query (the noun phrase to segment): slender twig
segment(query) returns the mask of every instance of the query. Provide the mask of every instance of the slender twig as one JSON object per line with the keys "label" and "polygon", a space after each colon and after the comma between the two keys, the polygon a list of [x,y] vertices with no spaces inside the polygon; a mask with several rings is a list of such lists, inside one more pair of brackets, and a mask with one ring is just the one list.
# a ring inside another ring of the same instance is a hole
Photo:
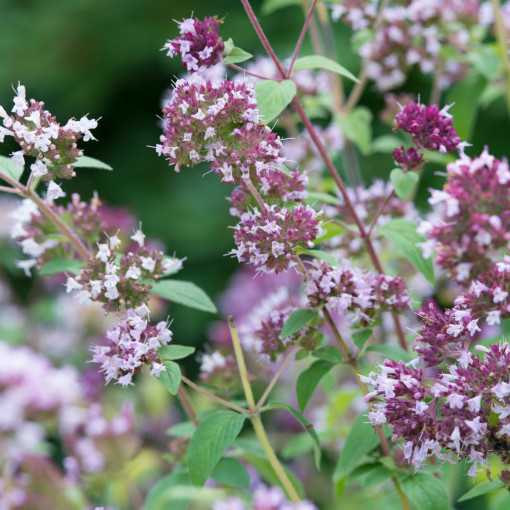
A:
{"label": "slender twig", "polygon": [[299,339],[291,348],[288,353],[284,360],[270,382],[256,405],[255,409],[258,413],[264,404],[267,398],[277,382],[281,376],[288,363],[291,359],[299,346]]}
{"label": "slender twig", "polygon": [[503,21],[503,17],[501,11],[500,0],[492,0],[497,40],[500,48],[501,57],[503,66],[503,70],[505,82],[505,90],[507,105],[510,113],[510,61],[507,37]]}
{"label": "slender twig", "polygon": [[379,218],[383,212],[389,202],[393,197],[395,193],[393,189],[388,195],[382,204],[379,208],[376,214],[371,223],[367,232],[367,236],[370,237],[376,225]]}
{"label": "slender twig", "polygon": [[268,40],[258,21],[250,4],[248,0],[241,0],[242,3],[253,26],[255,29],[257,34],[268,54],[275,64],[276,67],[282,78],[285,78],[286,74]]}
{"label": "slender twig", "polygon": [[229,67],[246,75],[248,75],[262,80],[271,79],[255,73],[253,73],[248,71],[241,67],[234,64],[228,64]]}
{"label": "slender twig", "polygon": [[4,186],[0,186],[0,192],[4,192],[14,194],[21,195],[21,191],[18,190],[14,188]]}
{"label": "slender twig", "polygon": [[[344,109],[344,114],[347,115],[355,107],[359,100],[368,80],[368,69],[373,59],[375,52],[375,44],[373,44],[369,55],[364,62],[360,73],[359,80],[353,88],[346,102]],[[383,20],[383,15],[385,10],[389,3],[389,0],[382,0],[379,10],[374,23],[374,32],[376,34]]]}
{"label": "slender twig", "polygon": [[290,78],[293,68],[296,59],[302,44],[310,23],[312,19],[314,10],[318,0],[313,0],[307,15],[302,29],[295,47],[291,60],[287,74],[287,78]]}
{"label": "slender twig", "polygon": [[21,192],[19,194],[33,201],[37,205],[39,209],[47,218],[51,220],[54,224],[73,246],[84,260],[87,261],[92,256],[79,237],[75,235],[72,231],[63,221],[49,206],[46,201],[5,173],[0,171],[0,178]]}
{"label": "slender twig", "polygon": [[234,351],[239,371],[240,376],[248,407],[252,414],[256,414],[256,407],[254,398],[250,383],[245,361],[237,330],[233,316],[228,316],[228,322],[231,336],[234,348]]}
{"label": "slender twig", "polygon": [[258,192],[249,178],[243,180],[244,183],[253,196],[257,202],[262,211],[266,209],[266,206],[262,198]]}
{"label": "slender twig", "polygon": [[194,409],[188,394],[186,390],[183,385],[179,385],[178,392],[178,396],[180,401],[186,412],[186,413],[195,426],[198,426],[199,422],[197,415]]}
{"label": "slender twig", "polygon": [[[318,26],[318,25],[314,15],[311,20],[309,30],[309,34],[313,49],[316,54],[322,54],[322,45],[320,36],[320,32]],[[307,6],[303,3],[303,10],[306,17],[307,11]],[[318,4],[319,7],[322,4]]]}
{"label": "slender twig", "polygon": [[217,402],[226,407],[228,407],[240,413],[248,415],[250,414],[250,411],[240,407],[225,400],[202,388],[192,381],[183,375],[181,377],[183,382],[198,392],[199,392],[211,399]]}

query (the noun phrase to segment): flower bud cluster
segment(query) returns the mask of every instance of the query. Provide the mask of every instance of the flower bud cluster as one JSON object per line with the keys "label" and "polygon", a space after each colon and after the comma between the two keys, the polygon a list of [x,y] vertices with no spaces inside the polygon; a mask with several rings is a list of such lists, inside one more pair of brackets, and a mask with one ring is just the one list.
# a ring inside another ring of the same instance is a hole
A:
{"label": "flower bud cluster", "polygon": [[492,325],[500,324],[501,319],[505,319],[510,317],[510,257],[505,256],[505,261],[496,263],[492,270],[478,276],[478,278],[471,283],[469,291],[458,296],[455,300],[455,304],[467,309],[473,316],[486,318],[487,324]]}
{"label": "flower bud cluster", "polygon": [[419,331],[419,335],[416,339],[417,345],[415,349],[421,359],[428,366],[435,366],[450,358],[456,358],[461,351],[462,347],[469,344],[474,336],[480,329],[477,318],[473,318],[472,312],[458,307],[441,311],[435,302],[431,301],[417,313],[423,324]]}
{"label": "flower bud cluster", "polygon": [[[469,46],[479,40],[479,32],[476,28],[481,18],[480,6],[486,5],[478,0],[410,0],[404,3],[397,2],[385,7],[375,38],[362,45],[359,49],[360,56],[371,59],[367,71],[368,76],[381,91],[397,88],[404,82],[409,71],[416,65],[425,74],[433,74],[439,65],[442,71],[439,84],[443,88],[458,80],[465,74],[467,67],[462,58]],[[332,14],[333,18],[340,19],[357,31],[373,27],[377,16],[378,4],[377,0],[349,0],[333,7]],[[449,54],[440,52],[443,47],[452,48]]]}
{"label": "flower bud cluster", "polygon": [[234,357],[230,354],[225,355],[219,351],[215,351],[210,354],[205,353],[201,355],[200,375],[200,379],[210,385],[215,386],[219,389],[228,394],[230,390],[239,388],[240,380],[237,363]]}
{"label": "flower bud cluster", "polygon": [[116,236],[110,237],[107,243],[97,245],[98,249],[96,255],[90,258],[87,265],[76,278],[68,277],[66,288],[67,292],[77,291],[77,296],[81,302],[87,304],[93,301],[99,301],[107,311],[116,311],[139,307],[149,300],[149,292],[152,286],[147,280],[156,280],[165,275],[178,271],[182,266],[181,260],[171,258],[165,258],[161,251],[144,247],[143,235],[140,230],[132,237],[138,244],[136,250],[117,256],[115,251],[121,243],[120,239]]}
{"label": "flower bud cluster", "polygon": [[[438,105],[434,104],[427,106],[423,104],[411,102],[401,107],[401,111],[395,117],[393,128],[394,133],[399,129],[411,135],[414,143],[419,150],[428,149],[437,151],[444,153],[458,149],[461,140],[452,124],[452,116],[448,113],[449,105],[440,110]],[[420,156],[414,152],[408,151],[403,153],[403,161],[411,158],[415,160]],[[403,151],[403,147],[394,151],[394,158]]]}
{"label": "flower bud cluster", "polygon": [[308,206],[299,205],[292,209],[281,209],[273,205],[262,210],[255,208],[250,212],[246,212],[241,215],[239,224],[235,226],[234,238],[238,248],[230,252],[236,256],[240,262],[245,261],[252,263],[261,271],[276,272],[284,271],[295,265],[295,249],[299,246],[314,248],[313,240],[322,233],[321,226],[322,222],[318,219],[319,213]]}
{"label": "flower bud cluster", "polygon": [[443,207],[438,220],[422,222],[418,230],[426,236],[427,240],[423,245],[424,256],[429,256],[435,250],[438,255],[436,263],[448,271],[459,282],[475,279],[481,274],[492,269],[494,259],[499,256],[499,250],[507,246],[510,239],[510,171],[506,160],[497,160],[485,149],[480,156],[472,159],[462,153],[460,159],[447,165],[448,178],[442,190],[432,190],[429,202],[433,207],[442,203]]}
{"label": "flower bud cluster", "polygon": [[224,49],[225,49],[223,40],[218,34],[218,27],[222,22],[215,17],[206,17],[203,21],[196,18],[187,18],[178,24],[181,36],[172,40],[168,40],[162,49],[167,50],[167,56],[172,58],[177,54],[181,56],[183,67],[190,72],[199,71],[203,68],[208,68],[218,63],[222,60]]}
{"label": "flower bud cluster", "polygon": [[[279,487],[268,487],[261,484],[253,489],[253,501],[249,508],[252,510],[317,510],[317,507],[307,500],[305,500],[295,504],[287,500],[283,490]],[[248,508],[242,500],[234,496],[231,496],[224,500],[214,502],[212,506],[212,510],[246,510]]]}
{"label": "flower bud cluster", "polygon": [[158,355],[157,349],[169,343],[172,338],[172,333],[167,327],[167,323],[163,321],[154,326],[149,324],[148,319],[149,312],[147,306],[143,305],[135,309],[128,309],[114,328],[107,331],[106,335],[107,345],[94,345],[92,362],[101,364],[100,370],[104,373],[106,382],[113,380],[125,387],[133,385],[132,380],[133,375],[138,372],[146,365],[151,365],[151,375],[158,377],[161,371],[166,369]]}
{"label": "flower bud cluster", "polygon": [[[308,197],[307,187],[309,182],[306,172],[300,173],[297,171],[293,171],[288,174],[281,171],[266,171],[258,177],[259,192],[266,204],[271,205],[281,204],[281,202],[301,202]],[[239,217],[244,213],[248,211],[250,207],[256,206],[256,201],[248,189],[243,184],[235,188],[228,199],[232,206],[230,210],[230,215]]]}
{"label": "flower bud cluster", "polygon": [[404,281],[400,276],[392,277],[388,275],[376,274],[351,266],[349,260],[343,259],[337,266],[333,267],[322,261],[316,259],[311,262],[307,272],[307,279],[305,291],[311,306],[321,308],[326,306],[342,315],[349,313],[354,314],[353,322],[365,325],[370,324],[381,311],[391,311],[397,313],[402,313],[411,306],[411,300]]}
{"label": "flower bud cluster", "polygon": [[0,105],[0,115],[3,119],[3,127],[0,127],[0,142],[3,142],[5,135],[13,136],[22,149],[12,154],[12,161],[19,166],[25,166],[24,156],[31,156],[36,158],[36,162],[31,165],[32,175],[46,181],[51,181],[55,178],[69,179],[75,176],[73,164],[83,153],[77,146],[77,141],[83,137],[83,141],[95,140],[90,130],[97,127],[97,121],[84,116],[78,121],[72,118],[62,127],[51,113],[44,109],[44,103],[33,100],[27,101],[25,87],[18,84],[13,110],[14,115],[9,116]]}
{"label": "flower bud cluster", "polygon": [[441,372],[435,380],[426,380],[423,371],[400,362],[387,360],[367,377],[361,376],[363,381],[376,387],[365,399],[370,402],[369,418],[374,426],[386,423],[394,431],[393,440],[402,439],[404,456],[418,470],[428,457],[434,456],[452,462],[455,454],[459,460],[466,458],[472,465],[468,475],[475,476],[479,465],[488,467],[487,456],[489,452],[499,455],[504,463],[509,463],[508,442],[510,435],[510,383],[507,368],[510,362],[510,345],[506,342],[498,345],[491,345],[489,349],[479,346],[477,350],[485,352],[485,358],[478,357],[466,350],[459,353],[457,364],[452,364],[447,372]]}
{"label": "flower bud cluster", "polygon": [[259,116],[253,87],[241,82],[226,81],[215,83],[200,81],[192,83],[179,81],[172,97],[163,110],[164,115],[162,143],[156,146],[158,154],[167,156],[170,163],[175,165],[176,172],[183,165],[192,167],[201,162],[208,161],[211,167],[223,182],[239,183],[243,179],[251,178],[254,182],[263,173],[280,168],[285,159],[280,155],[281,143],[279,137],[259,122]]}
{"label": "flower bud cluster", "polygon": [[[16,221],[11,230],[11,237],[17,240],[23,251],[31,259],[20,262],[21,267],[37,265],[40,269],[48,260],[73,257],[73,247],[60,233],[52,221],[42,214],[31,200],[25,198],[11,215]],[[100,207],[101,203],[95,195],[90,202],[81,201],[79,195],[75,193],[72,197],[72,201],[65,206],[57,205],[52,201],[47,204],[58,216],[67,218],[74,232],[84,243],[90,249],[100,237],[102,231],[108,227],[102,216]]]}
{"label": "flower bud cluster", "polygon": [[393,158],[398,165],[403,169],[407,171],[410,170],[419,170],[423,166],[424,162],[423,158],[423,154],[419,152],[413,147],[406,149],[402,146],[400,148],[396,148],[393,152]]}

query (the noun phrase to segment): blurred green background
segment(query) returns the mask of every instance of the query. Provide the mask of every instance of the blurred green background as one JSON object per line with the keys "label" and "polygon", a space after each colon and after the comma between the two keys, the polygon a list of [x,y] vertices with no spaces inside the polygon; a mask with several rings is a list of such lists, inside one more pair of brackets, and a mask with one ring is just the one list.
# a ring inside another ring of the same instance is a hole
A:
{"label": "blurred green background", "polygon": [[[188,258],[180,278],[194,281],[214,297],[226,287],[229,275],[237,266],[235,259],[223,256],[233,248],[232,231],[227,227],[235,223],[228,213],[228,203],[225,198],[231,191],[212,174],[203,176],[207,168],[184,169],[179,175],[150,147],[158,143],[161,131],[158,125],[161,97],[171,84],[173,78],[183,72],[178,59],[170,60],[160,50],[166,40],[179,34],[174,20],[180,20],[193,14],[197,17],[217,15],[226,20],[219,31],[225,39],[232,37],[236,45],[255,55],[264,52],[238,0],[224,0],[214,3],[202,0],[0,0],[0,104],[10,111],[13,95],[11,87],[19,81],[27,87],[27,97],[45,101],[47,107],[61,123],[88,113],[93,118],[102,118],[94,133],[99,141],[82,144],[87,155],[101,159],[113,166],[115,172],[81,169],[77,178],[63,185],[68,194],[77,191],[87,200],[96,189],[104,201],[113,205],[128,206],[143,223],[143,228],[148,237],[162,239],[169,253]],[[303,23],[303,12],[299,7],[290,6],[270,16],[260,16],[261,22],[278,54],[283,58],[291,54]],[[508,119],[503,101],[498,100],[481,112],[474,129],[473,143],[480,150],[489,139],[493,154],[500,156],[506,151]],[[203,342],[207,323],[213,317],[175,305],[169,312],[175,319],[173,327],[179,343],[198,344]],[[374,175],[387,176],[393,166],[389,155],[375,154],[361,160],[364,176],[368,182]],[[342,64],[357,73],[358,61],[347,48],[350,33],[337,23],[334,28]],[[404,90],[429,95],[430,79],[413,75]],[[382,95],[368,88],[361,101],[376,112],[383,106]],[[433,181],[434,167],[426,169],[422,191]],[[0,153],[6,155],[15,148],[8,138],[0,148]],[[378,134],[388,133],[389,128],[376,125],[373,131]],[[262,1],[253,1],[254,10],[259,14]],[[309,41],[305,41],[303,53],[307,51]]]}

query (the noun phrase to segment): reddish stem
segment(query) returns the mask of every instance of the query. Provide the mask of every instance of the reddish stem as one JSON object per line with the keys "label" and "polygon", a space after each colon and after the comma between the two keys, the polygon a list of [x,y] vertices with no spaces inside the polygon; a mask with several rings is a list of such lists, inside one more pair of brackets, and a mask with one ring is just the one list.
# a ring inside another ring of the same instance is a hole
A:
{"label": "reddish stem", "polygon": [[304,23],[303,27],[298,40],[292,56],[290,65],[287,74],[287,78],[290,78],[294,64],[300,49],[306,33],[313,16],[313,12],[318,0],[313,0]]}

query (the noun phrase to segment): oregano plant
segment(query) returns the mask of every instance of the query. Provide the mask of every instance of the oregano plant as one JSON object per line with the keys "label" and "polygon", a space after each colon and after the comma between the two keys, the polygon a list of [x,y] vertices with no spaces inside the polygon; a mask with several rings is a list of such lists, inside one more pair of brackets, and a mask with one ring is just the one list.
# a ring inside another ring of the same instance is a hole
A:
{"label": "oregano plant", "polygon": [[[304,16],[291,55],[277,54],[250,0],[242,0],[245,28],[260,45],[245,51],[228,38],[230,20],[220,4],[205,19],[193,15],[169,25],[162,56],[181,62],[182,75],[169,78],[160,113],[160,137],[147,152],[147,174],[152,163],[200,178],[219,181],[228,202],[232,240],[228,255],[239,264],[221,296],[209,296],[196,282],[180,278],[188,256],[166,248],[126,208],[103,203],[100,190],[88,197],[66,191],[69,179],[79,180],[83,168],[111,171],[111,165],[84,154],[100,123],[86,115],[61,122],[19,82],[15,83],[13,105],[0,106],[0,142],[15,149],[0,156],[0,190],[10,218],[8,237],[17,250],[14,269],[44,282],[40,296],[26,309],[15,300],[15,285],[0,273],[0,471],[0,509],[122,509],[301,510],[374,508],[374,500],[391,509],[441,510],[468,508],[463,502],[477,497],[480,507],[499,510],[510,506],[510,344],[505,340],[510,317],[510,170],[506,156],[492,154],[490,129],[481,151],[469,142],[477,107],[495,102],[510,109],[510,2],[471,0],[345,1],[265,0],[260,13],[273,16],[300,5]],[[213,316],[206,345],[197,345],[173,332],[172,310],[187,308],[186,317]],[[370,177],[368,160],[375,160],[384,179]],[[472,105],[473,80],[485,87]],[[336,33],[342,29],[344,47],[335,48]],[[428,188],[433,173],[442,177]],[[449,103],[452,90],[459,101]]]}

